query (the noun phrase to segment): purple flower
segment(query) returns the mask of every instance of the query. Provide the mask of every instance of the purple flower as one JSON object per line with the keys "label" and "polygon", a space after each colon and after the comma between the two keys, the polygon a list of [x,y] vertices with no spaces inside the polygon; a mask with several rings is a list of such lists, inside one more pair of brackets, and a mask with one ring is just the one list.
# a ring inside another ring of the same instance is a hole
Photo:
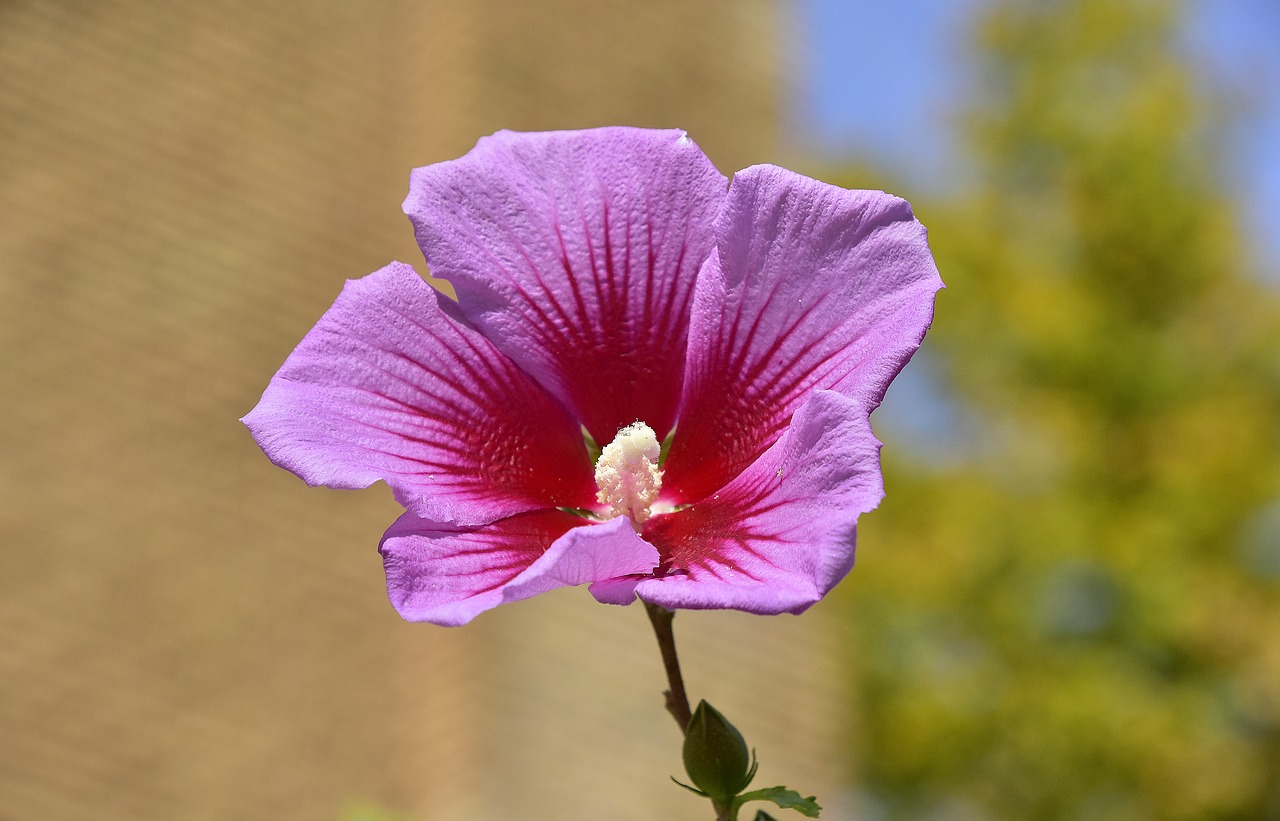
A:
{"label": "purple flower", "polygon": [[588,131],[493,135],[460,159],[415,170],[404,206],[432,273],[456,287],[457,303],[436,293],[409,266],[395,263],[349,284],[286,361],[245,423],[270,459],[314,485],[353,489],[385,480],[406,511],[380,542],[391,600],[403,618],[456,626],[493,607],[562,586],[589,583],[597,600],[620,604],[639,598],[669,608],[733,608],[764,614],[802,611],[825,595],[853,566],[857,517],[883,498],[878,446],[868,418],[926,333],[940,281],[921,227],[905,201],[881,192],[843,190],[773,166],[751,166],[728,182],[683,132],[609,128]]}

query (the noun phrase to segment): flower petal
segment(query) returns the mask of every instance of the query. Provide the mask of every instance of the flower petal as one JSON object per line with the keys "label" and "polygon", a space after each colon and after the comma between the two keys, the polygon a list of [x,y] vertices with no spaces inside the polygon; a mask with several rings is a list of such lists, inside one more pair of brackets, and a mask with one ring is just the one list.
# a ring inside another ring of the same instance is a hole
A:
{"label": "flower petal", "polygon": [[639,582],[635,591],[642,600],[670,608],[733,608],[761,614],[803,611],[831,590],[853,567],[857,516],[875,508],[883,497],[878,443],[870,428],[866,403],[831,391],[818,391],[798,410],[784,436],[735,479],[708,498],[678,512],[657,516],[647,522],[642,535],[659,548],[667,574]]}
{"label": "flower petal", "polygon": [[625,606],[634,602],[636,598],[636,588],[642,579],[647,578],[647,574],[625,576],[597,581],[590,585],[589,592],[599,603]]}
{"label": "flower petal", "polygon": [[713,242],[712,223],[725,195],[726,180],[683,132],[617,128],[532,134],[501,132],[482,140],[463,158],[414,170],[405,206],[433,275],[453,283],[463,313],[501,349],[577,414],[597,442],[608,443],[620,427],[641,419],[663,437],[674,422],[682,381],[692,283]]}
{"label": "flower petal", "polygon": [[245,422],[269,458],[314,485],[356,489],[384,479],[405,507],[429,520],[472,526],[537,508],[595,506],[595,488],[590,460],[578,426],[566,410],[460,318],[453,303],[433,290],[408,266],[396,263],[360,280],[349,281],[336,301],[287,359]]}
{"label": "flower petal", "polygon": [[639,537],[626,517],[619,517],[607,522],[574,528],[559,539],[536,561],[506,588],[507,600],[523,599],[559,587],[606,581],[634,574],[649,574],[659,565],[659,554],[656,548]]}
{"label": "flower petal", "polygon": [[664,483],[667,497],[678,502],[697,501],[723,485],[776,440],[801,402],[814,389],[832,389],[863,401],[870,410],[879,404],[889,383],[914,353],[932,319],[934,293],[942,286],[921,226],[905,201],[878,191],[848,191],[773,166],[756,166],[737,173],[716,225],[717,247],[699,274],[691,319],[689,350],[679,423],[670,451]]}
{"label": "flower petal", "polygon": [[407,621],[426,621],[447,626],[464,624],[485,610],[564,586],[576,585],[621,575],[651,571],[657,563],[657,551],[637,537],[625,518],[594,525],[577,516],[554,510],[523,514],[471,529],[447,528],[405,513],[385,534],[380,547],[384,560],[389,596],[396,609]]}

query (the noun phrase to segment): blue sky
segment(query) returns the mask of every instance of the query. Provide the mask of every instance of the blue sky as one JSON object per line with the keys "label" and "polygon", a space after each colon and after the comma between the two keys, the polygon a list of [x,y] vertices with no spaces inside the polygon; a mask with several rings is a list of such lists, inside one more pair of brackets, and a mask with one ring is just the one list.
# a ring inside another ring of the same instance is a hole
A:
{"label": "blue sky", "polygon": [[[898,0],[889,4],[864,0],[799,0],[801,94],[794,114],[799,144],[834,157],[854,153],[894,170],[907,186],[932,190],[957,183],[956,140],[949,123],[962,102],[971,77],[966,68],[966,26],[982,0]],[[1246,102],[1252,108],[1231,140],[1231,182],[1240,196],[1263,275],[1280,285],[1280,0],[1203,0],[1193,5],[1184,36],[1208,79]]]}
{"label": "blue sky", "polygon": [[[983,0],[899,0],[886,4],[863,0],[800,0],[802,92],[794,116],[797,143],[834,159],[851,155],[868,159],[898,174],[909,198],[912,191],[944,191],[963,182],[956,170],[963,168],[951,122],[973,80],[967,66],[966,26]],[[1251,238],[1259,275],[1280,288],[1280,0],[1201,0],[1189,16],[1184,35],[1208,82],[1227,89],[1252,108],[1230,140],[1230,173]],[[968,443],[976,441],[974,421],[943,392],[931,371],[927,345],[894,384],[886,398],[886,411],[875,416],[875,426],[917,457],[939,466],[967,456]]]}

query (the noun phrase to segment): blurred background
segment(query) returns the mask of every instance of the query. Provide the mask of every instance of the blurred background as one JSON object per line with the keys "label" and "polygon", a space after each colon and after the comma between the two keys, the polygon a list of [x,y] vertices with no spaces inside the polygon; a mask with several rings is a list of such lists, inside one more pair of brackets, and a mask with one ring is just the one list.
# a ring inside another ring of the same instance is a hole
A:
{"label": "blurred background", "polygon": [[888,500],[862,521],[859,566],[834,595],[800,618],[685,612],[675,621],[692,696],[716,702],[761,752],[760,781],[817,793],[827,819],[1280,819],[1280,8],[1270,0],[907,0],[891,4],[813,0],[605,0],[158,3],[139,0],[0,0],[0,675],[0,819],[698,819],[707,808],[665,779],[680,770],[677,729],[661,708],[662,668],[642,610],[601,607],[577,589],[502,608],[454,630],[402,623],[386,601],[376,540],[398,511],[384,487],[353,494],[310,489],[263,458],[237,420],[347,280],[400,258],[425,270],[400,207],[411,167],[460,156],[487,132],[626,124],[685,128],[724,172],[771,161],[850,187],[879,187],[910,198],[927,227],[946,283],[933,331],[872,422],[883,439]]}

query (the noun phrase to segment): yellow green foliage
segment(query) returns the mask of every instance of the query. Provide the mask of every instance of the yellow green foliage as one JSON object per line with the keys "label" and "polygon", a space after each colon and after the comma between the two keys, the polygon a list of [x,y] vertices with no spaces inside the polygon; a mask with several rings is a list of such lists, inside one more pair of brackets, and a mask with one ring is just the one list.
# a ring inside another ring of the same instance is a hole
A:
{"label": "yellow green foliage", "polygon": [[1178,4],[1137,0],[1056,0],[998,4],[977,31],[984,92],[970,119],[974,186],[954,202],[916,202],[949,289],[941,293],[925,362],[971,419],[958,458],[942,462],[907,457],[892,439],[885,452],[888,501],[863,523],[860,565],[840,599],[851,611],[853,660],[862,713],[854,736],[860,781],[889,818],[1128,819],[1280,819],[1280,313],[1275,292],[1248,275],[1249,256],[1230,197],[1217,175],[1225,118],[1177,46]]}

